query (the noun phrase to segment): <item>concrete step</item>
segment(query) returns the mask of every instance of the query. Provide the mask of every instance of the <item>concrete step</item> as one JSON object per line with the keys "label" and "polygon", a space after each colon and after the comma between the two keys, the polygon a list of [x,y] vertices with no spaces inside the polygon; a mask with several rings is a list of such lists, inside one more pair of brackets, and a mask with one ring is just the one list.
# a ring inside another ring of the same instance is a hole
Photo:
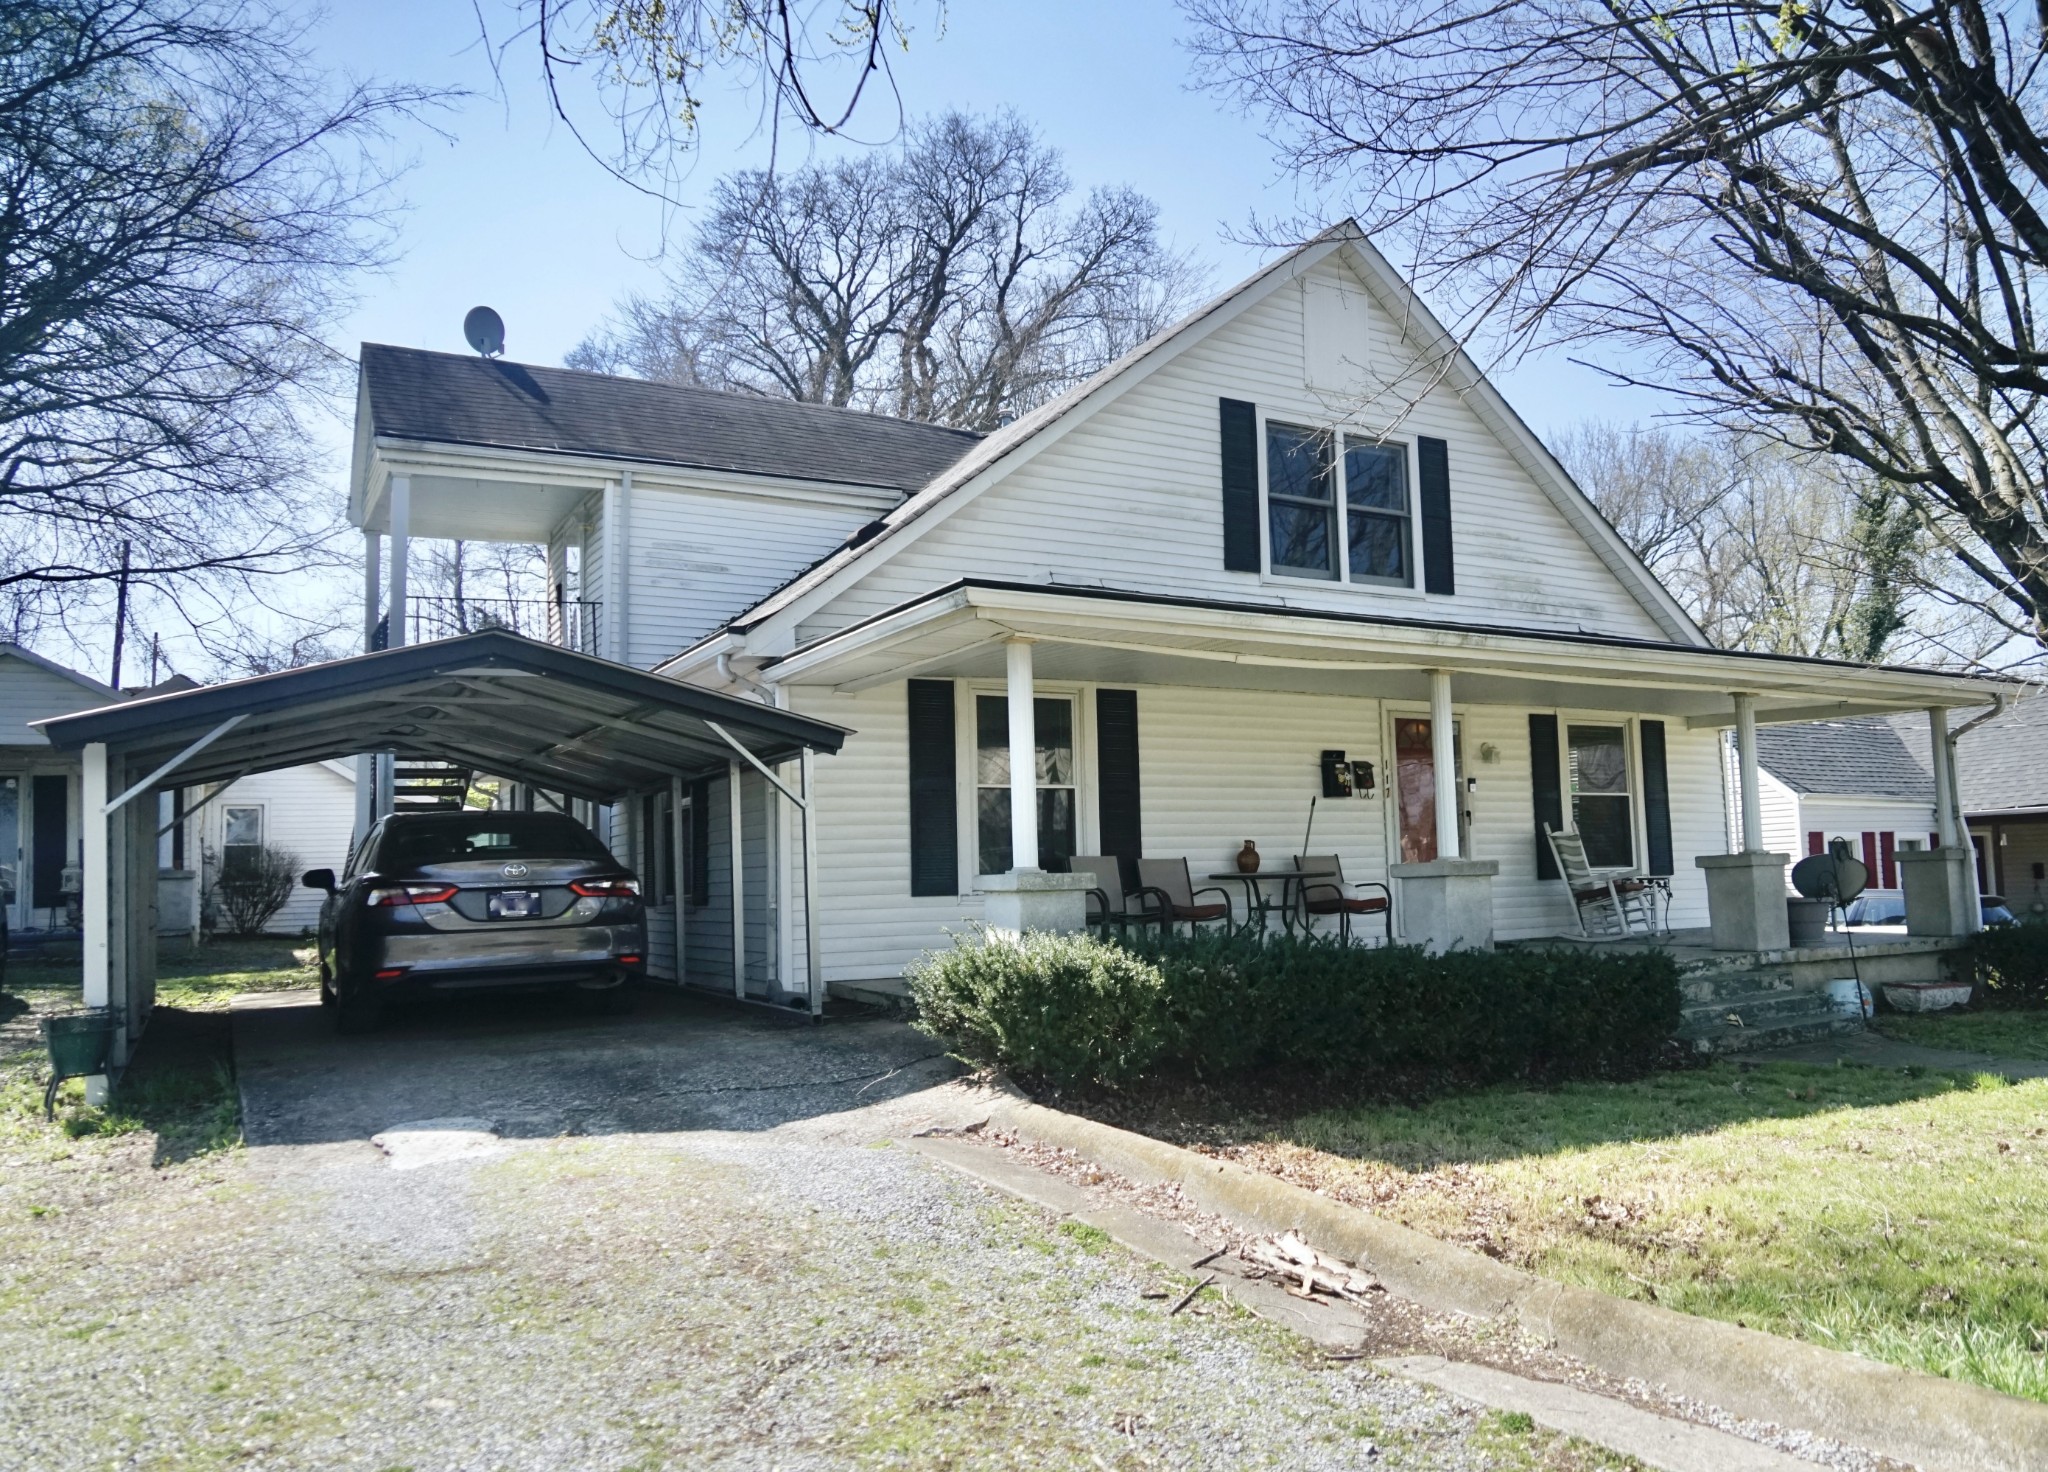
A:
{"label": "concrete step", "polygon": [[1839,1015],[1824,991],[1813,987],[1767,986],[1763,988],[1688,1004],[1684,1009],[1678,1037],[1704,1050],[1730,1052],[1802,1042],[1862,1029],[1862,1019]]}

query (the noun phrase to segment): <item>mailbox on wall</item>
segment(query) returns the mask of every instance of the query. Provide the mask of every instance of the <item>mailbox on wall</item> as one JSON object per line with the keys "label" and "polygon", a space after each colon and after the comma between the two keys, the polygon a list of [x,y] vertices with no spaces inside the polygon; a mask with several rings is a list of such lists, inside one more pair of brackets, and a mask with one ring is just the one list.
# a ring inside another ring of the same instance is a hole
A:
{"label": "mailbox on wall", "polygon": [[1343,750],[1324,750],[1321,755],[1320,767],[1322,780],[1321,796],[1325,798],[1342,798],[1353,796],[1353,773]]}

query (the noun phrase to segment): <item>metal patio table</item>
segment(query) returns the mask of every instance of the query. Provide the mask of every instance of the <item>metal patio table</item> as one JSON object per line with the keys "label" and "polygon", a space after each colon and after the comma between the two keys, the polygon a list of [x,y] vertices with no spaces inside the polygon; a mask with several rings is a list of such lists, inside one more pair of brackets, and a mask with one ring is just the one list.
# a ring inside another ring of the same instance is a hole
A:
{"label": "metal patio table", "polygon": [[[1246,896],[1246,919],[1242,928],[1264,930],[1271,915],[1279,912],[1285,930],[1292,934],[1297,908],[1297,886],[1308,881],[1334,881],[1335,875],[1332,871],[1262,870],[1249,873],[1234,870],[1209,873],[1210,881],[1242,883]],[[1280,887],[1278,898],[1273,897],[1264,886],[1277,882]]]}

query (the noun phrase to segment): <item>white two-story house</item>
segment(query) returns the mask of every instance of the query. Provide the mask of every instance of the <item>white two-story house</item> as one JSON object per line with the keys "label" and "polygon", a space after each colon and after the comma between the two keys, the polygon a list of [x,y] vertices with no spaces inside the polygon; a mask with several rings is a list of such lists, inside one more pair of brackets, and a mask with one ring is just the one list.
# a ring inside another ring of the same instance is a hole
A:
{"label": "white two-story house", "polygon": [[[683,795],[656,790],[611,812],[615,844],[638,856],[668,926],[654,956],[662,973],[766,995],[806,989],[800,859],[813,844],[823,981],[885,983],[917,958],[1077,855],[1185,858],[1198,886],[1252,841],[1273,867],[1303,852],[1340,855],[1348,879],[1391,884],[1397,933],[1446,944],[1570,933],[1576,922],[1541,829],[1577,829],[1594,863],[1668,879],[1672,925],[1702,928],[1745,893],[1784,896],[1782,862],[1767,858],[1754,766],[1755,724],[1973,706],[1992,699],[1990,684],[1932,673],[1717,651],[1369,242],[1348,225],[1286,255],[1077,388],[988,437],[845,411],[399,347],[365,346],[350,513],[368,537],[366,627],[413,639],[445,629],[447,610],[408,603],[395,543],[421,536],[542,543],[551,573],[544,605],[505,620],[622,662],[850,727],[844,750],[814,763],[811,826],[767,777],[741,763]],[[1723,731],[1743,733],[1736,849],[1728,854]],[[1936,827],[1957,845],[1951,800]]]}

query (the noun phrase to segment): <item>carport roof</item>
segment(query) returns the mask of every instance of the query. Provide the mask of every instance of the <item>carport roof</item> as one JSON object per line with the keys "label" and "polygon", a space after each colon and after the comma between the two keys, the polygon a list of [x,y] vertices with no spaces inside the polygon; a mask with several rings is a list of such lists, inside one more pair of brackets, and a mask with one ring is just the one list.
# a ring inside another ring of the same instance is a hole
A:
{"label": "carport roof", "polygon": [[849,733],[842,728],[500,631],[488,631],[139,700],[33,723],[61,750],[102,742],[116,749],[132,781],[216,733],[165,781],[185,786],[369,751],[454,763],[598,802],[660,786],[671,778],[721,771],[735,754],[713,727],[714,723],[766,764],[789,760],[806,748],[836,753]]}

